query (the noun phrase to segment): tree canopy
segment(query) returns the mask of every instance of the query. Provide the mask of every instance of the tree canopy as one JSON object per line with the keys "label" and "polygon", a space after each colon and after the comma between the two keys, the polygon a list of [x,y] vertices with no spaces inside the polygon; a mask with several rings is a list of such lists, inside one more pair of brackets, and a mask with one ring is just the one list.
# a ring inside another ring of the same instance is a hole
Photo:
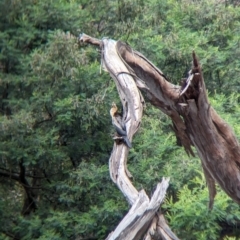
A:
{"label": "tree canopy", "polygon": [[[109,110],[113,100],[119,105],[120,101],[114,84],[109,76],[100,70],[100,54],[94,47],[85,45],[79,46],[76,38],[81,31],[99,38],[108,37],[125,41],[135,49],[140,51],[159,67],[170,81],[177,84],[185,76],[191,65],[189,61],[193,49],[197,53],[202,65],[211,104],[233,128],[237,136],[240,136],[239,115],[239,81],[240,63],[239,59],[240,11],[238,1],[201,0],[197,1],[187,0],[148,1],[136,0],[104,1],[66,0],[46,1],[16,0],[12,1],[2,0],[0,4],[0,179],[0,239],[104,239],[116,226],[129,208],[120,192],[111,181],[108,169],[108,160],[112,150],[114,130],[111,125]],[[146,103],[141,127],[133,141],[133,147],[129,153],[129,169],[134,177],[134,184],[139,189],[144,188],[150,196],[153,191],[152,187],[165,175],[171,178],[166,199],[163,208],[172,229],[181,239],[233,239],[239,238],[240,212],[239,206],[219,189],[212,212],[207,212],[208,194],[199,159],[195,157],[189,157],[177,143],[169,118]]]}

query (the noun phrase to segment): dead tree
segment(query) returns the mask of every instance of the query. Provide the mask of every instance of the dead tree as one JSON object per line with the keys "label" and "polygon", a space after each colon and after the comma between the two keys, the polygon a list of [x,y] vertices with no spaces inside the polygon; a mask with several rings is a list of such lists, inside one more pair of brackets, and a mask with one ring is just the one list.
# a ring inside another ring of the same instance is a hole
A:
{"label": "dead tree", "polygon": [[[141,121],[143,105],[144,100],[139,90],[144,91],[151,104],[158,108],[172,119],[173,129],[177,137],[188,154],[194,155],[191,146],[195,147],[200,158],[206,179],[209,191],[209,208],[212,208],[215,195],[216,195],[215,180],[225,192],[236,202],[240,204],[240,149],[239,144],[230,126],[223,120],[218,115],[208,102],[208,100],[201,67],[194,52],[192,53],[193,63],[188,78],[183,80],[181,86],[171,84],[160,70],[140,53],[132,49],[125,43],[108,39],[99,40],[83,34],[80,36],[80,41],[96,45],[100,47],[102,55],[101,61],[104,68],[111,76],[115,82],[123,107],[123,118],[130,141],[139,128]],[[164,197],[168,184],[168,180],[164,179],[158,186],[151,200],[150,200],[143,190],[139,192],[136,190],[129,179],[130,175],[127,169],[127,161],[128,149],[126,145],[115,143],[113,149],[109,162],[110,172],[111,178],[117,185],[132,206],[129,212],[113,233],[107,239],[141,239],[141,235],[145,239],[177,239],[165,222],[163,216],[157,216],[157,211]]]}

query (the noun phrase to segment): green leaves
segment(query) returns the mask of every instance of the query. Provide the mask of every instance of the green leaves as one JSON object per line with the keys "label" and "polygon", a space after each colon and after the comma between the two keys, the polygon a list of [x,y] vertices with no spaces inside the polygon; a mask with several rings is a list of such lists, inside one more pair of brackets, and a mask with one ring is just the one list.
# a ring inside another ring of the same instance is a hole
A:
{"label": "green leaves", "polygon": [[[65,1],[38,1],[33,4],[26,0],[8,6],[8,1],[1,2],[1,11],[8,9],[10,14],[2,14],[1,23],[5,21],[5,25],[1,25],[0,55],[1,77],[0,99],[1,103],[0,128],[0,169],[1,185],[0,190],[4,198],[0,204],[0,211],[5,208],[3,218],[8,219],[1,229],[1,236],[10,235],[23,239],[70,239],[82,233],[87,235],[92,233],[87,224],[77,230],[74,226],[76,221],[84,223],[87,214],[93,223],[94,219],[92,213],[96,214],[96,210],[90,211],[93,202],[97,205],[96,194],[89,195],[90,191],[100,187],[101,181],[97,182],[93,181],[98,173],[105,179],[106,171],[106,165],[112,141],[109,135],[108,119],[108,105],[110,101],[105,99],[107,88],[102,76],[99,75],[99,63],[94,60],[98,54],[94,49],[82,47],[80,50],[76,38],[71,34],[62,32],[68,30],[76,31],[81,21],[81,9],[78,3]],[[89,175],[90,186],[85,179],[81,186],[70,173],[77,169],[82,162],[86,162],[93,166],[92,173],[84,166],[85,174]],[[26,200],[29,195],[35,200],[38,210],[32,213],[26,218],[20,216],[24,203],[28,207]],[[107,235],[107,223],[104,227],[99,224],[98,235]],[[104,174],[98,171],[105,165]],[[100,200],[100,207],[105,200],[105,199]],[[53,31],[59,27],[63,30]],[[109,177],[106,185],[111,183]],[[12,197],[13,188],[16,194]],[[68,214],[70,206],[73,210]],[[15,196],[19,196],[18,203]]]}
{"label": "green leaves", "polygon": [[203,176],[200,178],[197,176],[192,182],[195,186],[191,189],[186,185],[179,191],[178,196],[178,201],[174,202],[172,198],[168,198],[166,202],[167,209],[168,213],[168,220],[170,221],[172,228],[180,238],[187,239],[218,239],[221,229],[220,225],[216,224],[217,222],[229,225],[229,228],[232,224],[234,225],[236,220],[239,219],[239,206],[231,201],[223,192],[218,189],[218,193],[214,203],[214,207],[212,211],[207,211],[208,197],[208,191]]}

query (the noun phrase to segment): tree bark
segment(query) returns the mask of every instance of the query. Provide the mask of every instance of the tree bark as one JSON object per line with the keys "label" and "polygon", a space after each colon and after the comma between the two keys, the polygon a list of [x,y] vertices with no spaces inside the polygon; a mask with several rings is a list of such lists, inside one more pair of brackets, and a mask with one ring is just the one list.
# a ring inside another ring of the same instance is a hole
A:
{"label": "tree bark", "polygon": [[[142,115],[143,103],[143,99],[139,89],[145,92],[150,102],[171,118],[173,123],[173,129],[177,137],[188,154],[194,155],[191,146],[195,147],[200,158],[208,186],[210,199],[208,207],[212,208],[214,198],[216,193],[215,184],[215,180],[219,185],[235,202],[240,203],[240,151],[239,144],[233,132],[226,122],[221,119],[210,105],[208,101],[205,85],[200,65],[195,54],[192,55],[193,60],[193,64],[192,68],[189,72],[188,78],[183,80],[182,86],[174,85],[168,82],[164,74],[139,52],[133,50],[127,44],[109,39],[98,40],[84,34],[80,37],[80,41],[91,43],[100,47],[102,52],[102,63],[105,69],[109,72],[116,84],[123,107],[123,118],[130,141],[139,128]],[[126,166],[127,162],[128,148],[123,144],[117,145],[115,142],[112,154],[109,161],[110,173],[112,179],[117,185],[132,206],[132,208],[124,219],[125,224],[123,227],[123,220],[108,239],[138,239],[145,233],[145,239],[152,239],[157,236],[157,239],[177,239],[165,222],[162,215],[159,217],[156,213],[161,203],[162,199],[157,198],[149,200],[144,191],[138,192],[134,187],[129,179],[129,173]],[[156,190],[154,194],[165,195],[168,180],[163,179],[162,184],[162,191]],[[151,207],[151,201],[155,201],[155,207]],[[139,216],[136,212],[140,212]]]}
{"label": "tree bark", "polygon": [[[168,185],[169,179],[163,178],[162,182],[158,184],[154,193],[150,200],[144,190],[138,192],[130,180],[131,175],[127,168],[127,158],[129,150],[125,144],[120,144],[115,140],[112,153],[109,160],[110,175],[114,183],[116,184],[132,207],[128,213],[113,232],[106,238],[109,240],[117,239],[126,240],[132,239],[133,240],[141,239],[144,235],[144,239],[178,239],[167,225],[163,215],[159,217],[157,212],[165,196]],[[142,117],[144,100],[135,81],[135,77],[127,67],[127,66],[117,51],[117,42],[113,40],[105,39],[101,41],[84,34],[80,37],[80,41],[90,43],[99,46],[102,52],[102,57],[101,61],[104,69],[109,72],[115,82],[123,108],[123,113],[122,120],[125,125],[128,139],[131,141],[133,136],[139,129]]]}
{"label": "tree bark", "polygon": [[195,147],[201,160],[209,190],[210,200],[209,207],[211,208],[213,204],[213,200],[216,193],[215,184],[215,180],[219,185],[235,202],[240,203],[240,149],[239,144],[231,128],[216,112],[211,106],[208,101],[205,85],[200,65],[195,53],[193,51],[193,65],[188,78],[184,79],[182,87],[174,85],[168,82],[160,70],[157,68],[141,54],[133,50],[124,43],[118,42],[118,51],[122,58],[132,71],[132,74],[136,75],[136,79],[141,79],[145,86],[140,87],[146,92],[151,103],[156,106],[169,116],[171,117],[176,136],[179,138],[187,153],[192,154],[191,145]]}

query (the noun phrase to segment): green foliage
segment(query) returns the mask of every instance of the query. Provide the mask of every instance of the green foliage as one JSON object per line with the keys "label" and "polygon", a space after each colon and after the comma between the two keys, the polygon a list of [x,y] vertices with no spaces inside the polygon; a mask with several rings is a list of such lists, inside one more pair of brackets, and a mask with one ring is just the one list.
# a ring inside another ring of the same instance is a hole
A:
{"label": "green foliage", "polygon": [[[191,179],[195,174],[195,170],[200,169],[199,159],[193,158],[189,158],[182,148],[176,145],[176,138],[170,127],[171,123],[170,119],[156,109],[148,105],[147,105],[140,130],[133,142],[135,147],[130,151],[129,160],[129,167],[130,171],[134,177],[134,184],[140,188],[148,189],[150,194],[157,182],[159,182],[163,176],[168,176],[171,178],[169,190],[174,196],[177,189],[179,189]],[[175,169],[177,165],[177,170]]]}
{"label": "green foliage", "polygon": [[[1,193],[3,197],[0,202],[1,220],[1,237],[8,239],[12,236],[23,239],[74,239],[80,236],[96,236],[102,238],[115,226],[117,221],[122,217],[122,209],[126,208],[124,200],[119,202],[110,197],[115,192],[115,198],[122,198],[118,190],[112,185],[108,175],[106,163],[111,149],[111,141],[109,125],[108,108],[113,101],[108,98],[116,94],[112,89],[112,85],[105,81],[110,78],[105,74],[99,75],[99,64],[95,59],[99,56],[94,49],[88,47],[79,49],[76,38],[72,35],[83,21],[83,12],[77,2],[59,1],[36,1],[32,6],[31,1],[3,1],[1,11],[10,11],[10,15],[2,14],[1,24],[1,43],[0,48],[1,82],[0,149],[1,158],[0,167]],[[31,214],[27,214],[23,206],[27,198],[27,194],[34,197],[37,207],[36,211],[30,210]],[[118,211],[110,216],[110,212],[118,206],[120,206]],[[25,184],[29,184],[30,188],[24,191]],[[97,199],[98,193],[105,197]],[[96,182],[98,176],[100,181]],[[112,206],[110,210],[105,209]],[[71,31],[66,33],[62,31]]]}
{"label": "green foliage", "polygon": [[[218,189],[218,194],[215,200],[214,206],[213,210],[209,211],[207,210],[208,196],[208,189],[207,189],[203,174],[198,172],[197,176],[191,181],[195,185],[191,189],[186,185],[179,191],[178,196],[178,201],[174,202],[172,198],[168,198],[166,202],[168,215],[167,216],[172,228],[181,239],[219,239],[221,232],[221,225],[235,225],[239,222],[240,218],[240,210],[238,205],[232,202],[230,198],[224,193]],[[235,228],[234,233],[239,237],[240,232]]]}
{"label": "green foliage", "polygon": [[159,65],[165,74],[177,84],[182,77],[186,77],[187,73],[191,66],[191,52],[194,50],[200,58],[204,72],[205,80],[210,91],[223,91],[228,93],[234,90],[239,91],[238,77],[240,71],[238,58],[239,52],[239,35],[240,27],[239,23],[240,15],[239,6],[227,5],[215,0],[203,0],[199,1],[185,0],[178,1],[172,0],[162,2],[156,1],[149,1],[144,7],[144,18],[136,22],[136,26],[142,25],[142,29],[137,29],[132,31],[129,37],[129,42],[148,57],[154,62]]}

